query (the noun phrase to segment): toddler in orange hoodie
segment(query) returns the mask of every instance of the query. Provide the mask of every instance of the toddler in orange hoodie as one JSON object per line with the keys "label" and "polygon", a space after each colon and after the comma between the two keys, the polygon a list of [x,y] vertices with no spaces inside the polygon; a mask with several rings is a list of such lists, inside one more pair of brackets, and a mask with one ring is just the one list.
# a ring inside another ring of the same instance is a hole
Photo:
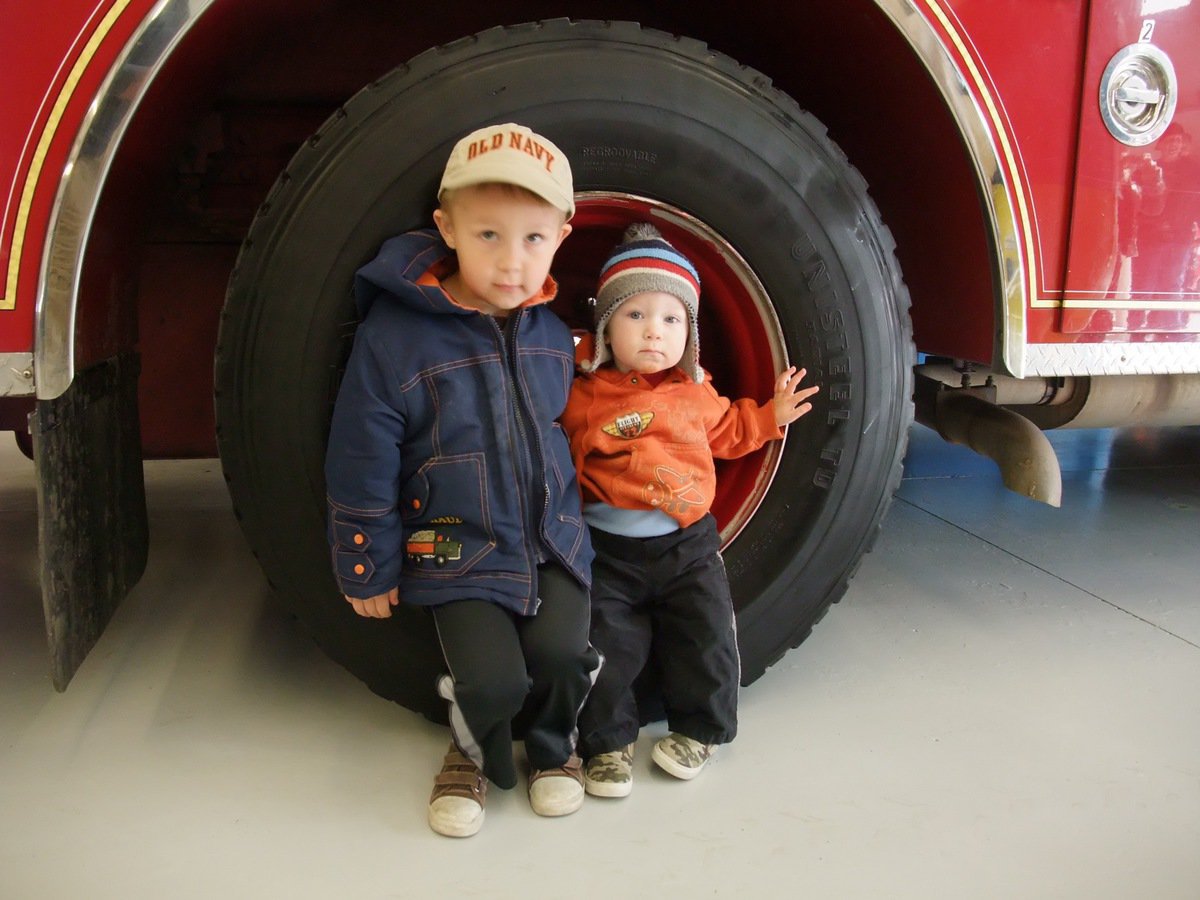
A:
{"label": "toddler in orange hoodie", "polygon": [[721,398],[699,363],[698,314],[700,278],[693,264],[648,223],[632,225],[601,271],[594,314],[596,335],[581,342],[577,356],[581,373],[575,380],[561,421],[569,436],[596,556],[593,566],[591,642],[606,658],[579,719],[579,751],[586,760],[585,789],[594,796],[624,797],[632,790],[633,749],[640,723],[632,685],[654,651],[670,733],[655,744],[651,757],[662,769],[683,780],[696,777],[719,745],[735,737],[740,670],[733,610],[714,517],[710,513],[716,486],[714,458],[736,458],[784,436],[782,429],[809,411],[817,387],[800,387],[806,370],[791,367],[779,374],[771,402]]}

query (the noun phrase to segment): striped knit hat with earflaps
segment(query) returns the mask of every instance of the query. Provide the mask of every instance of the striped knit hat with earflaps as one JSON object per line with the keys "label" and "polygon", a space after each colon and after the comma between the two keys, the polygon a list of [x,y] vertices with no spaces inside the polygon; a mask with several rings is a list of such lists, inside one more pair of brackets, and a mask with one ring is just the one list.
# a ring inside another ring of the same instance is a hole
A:
{"label": "striped knit hat with earflaps", "polygon": [[634,295],[647,292],[663,292],[678,298],[688,310],[689,333],[679,367],[697,383],[703,383],[704,375],[699,362],[698,310],[700,278],[694,266],[649,223],[635,223],[626,230],[622,239],[602,268],[599,279],[594,310],[595,348],[593,359],[580,367],[593,372],[612,358],[605,334],[607,323],[620,305]]}

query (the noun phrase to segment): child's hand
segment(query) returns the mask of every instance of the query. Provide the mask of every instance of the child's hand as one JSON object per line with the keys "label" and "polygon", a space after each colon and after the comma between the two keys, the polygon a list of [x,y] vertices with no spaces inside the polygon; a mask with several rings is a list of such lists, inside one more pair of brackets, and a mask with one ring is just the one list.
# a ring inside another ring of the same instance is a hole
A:
{"label": "child's hand", "polygon": [[773,402],[776,424],[782,428],[809,412],[812,408],[812,404],[805,401],[819,391],[819,386],[801,389],[800,384],[808,372],[802,368],[798,370],[794,365],[780,373],[776,381]]}
{"label": "child's hand", "polygon": [[391,607],[398,605],[398,588],[394,587],[388,592],[365,599],[353,598],[348,596],[344,597],[353,607],[357,614],[364,617],[381,618],[387,618],[391,616]]}

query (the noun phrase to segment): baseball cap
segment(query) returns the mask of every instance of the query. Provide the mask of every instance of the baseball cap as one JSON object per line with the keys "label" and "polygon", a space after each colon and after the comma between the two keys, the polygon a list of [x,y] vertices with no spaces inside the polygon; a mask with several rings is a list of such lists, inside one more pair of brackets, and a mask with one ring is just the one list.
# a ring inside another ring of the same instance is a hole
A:
{"label": "baseball cap", "polygon": [[502,183],[515,185],[527,189],[565,213],[568,220],[574,215],[573,180],[569,163],[564,153],[550,141],[522,125],[507,123],[487,126],[470,133],[456,143],[447,162],[438,191],[439,201],[445,191],[486,183]]}

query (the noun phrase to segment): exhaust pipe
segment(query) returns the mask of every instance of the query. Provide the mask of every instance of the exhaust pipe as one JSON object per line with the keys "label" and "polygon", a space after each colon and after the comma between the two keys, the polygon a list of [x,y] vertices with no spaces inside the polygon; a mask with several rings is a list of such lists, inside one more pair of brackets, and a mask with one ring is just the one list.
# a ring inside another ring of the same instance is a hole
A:
{"label": "exhaust pipe", "polygon": [[1062,487],[1061,471],[1054,450],[1041,430],[1032,422],[1019,414],[993,404],[973,394],[951,390],[938,390],[932,403],[917,402],[917,420],[937,431],[946,441],[967,446],[997,463],[1005,486],[1016,493],[1055,507],[1061,507]]}
{"label": "exhaust pipe", "polygon": [[1054,428],[1088,428],[1136,425],[1163,426],[1200,424],[1200,375],[1149,375],[1037,378],[1019,379],[960,364],[936,363],[917,366],[916,419],[937,431],[947,441],[965,445],[997,462],[1006,488],[1057,507],[1061,504],[1061,473],[1054,450],[1042,431]]}

